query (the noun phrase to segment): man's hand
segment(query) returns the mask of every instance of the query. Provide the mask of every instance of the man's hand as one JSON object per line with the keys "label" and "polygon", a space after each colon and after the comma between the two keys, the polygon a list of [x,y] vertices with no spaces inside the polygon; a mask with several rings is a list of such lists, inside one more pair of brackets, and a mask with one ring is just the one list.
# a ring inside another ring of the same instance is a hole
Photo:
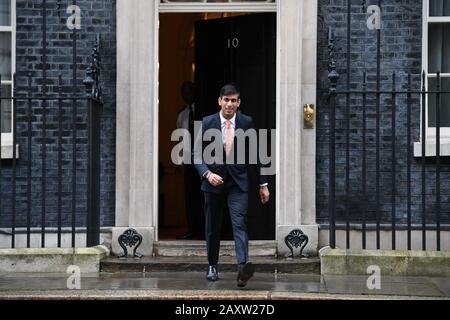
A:
{"label": "man's hand", "polygon": [[262,186],[264,187],[260,187],[260,193],[261,201],[263,205],[267,203],[268,202],[270,197],[270,193],[268,187],[266,186]]}
{"label": "man's hand", "polygon": [[222,185],[224,183],[223,178],[218,175],[214,174],[215,173],[210,173],[207,178],[209,183],[215,187]]}

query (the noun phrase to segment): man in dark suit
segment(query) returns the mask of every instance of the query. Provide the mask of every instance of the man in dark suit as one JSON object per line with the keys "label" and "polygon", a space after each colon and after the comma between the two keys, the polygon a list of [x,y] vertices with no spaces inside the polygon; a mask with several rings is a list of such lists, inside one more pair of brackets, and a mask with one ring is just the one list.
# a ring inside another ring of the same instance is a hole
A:
{"label": "man in dark suit", "polygon": [[[225,201],[228,205],[232,226],[238,265],[238,274],[237,285],[242,288],[254,274],[254,267],[248,260],[248,234],[246,225],[248,204],[248,191],[249,183],[247,173],[247,163],[237,163],[236,158],[242,159],[241,151],[246,153],[244,158],[248,160],[248,149],[237,148],[235,131],[240,129],[244,132],[250,129],[254,129],[252,118],[237,112],[241,102],[239,90],[233,85],[226,85],[221,90],[218,102],[221,109],[219,113],[204,118],[202,122],[202,137],[205,132],[211,129],[217,129],[221,134],[223,146],[222,154],[228,160],[208,163],[202,157],[206,145],[202,143],[202,148],[194,148],[194,163],[203,181],[200,189],[204,192],[205,204],[205,233],[209,266],[207,273],[207,280],[215,282],[218,278],[218,272],[217,267],[219,256],[222,215]],[[269,201],[269,191],[266,177],[260,174],[260,194],[263,205]],[[235,158],[228,162],[230,154]]]}
{"label": "man in dark suit", "polygon": [[[186,233],[177,236],[176,238],[185,240],[192,239],[203,239],[204,222],[202,209],[203,203],[202,195],[200,191],[200,186],[201,182],[195,168],[192,164],[184,164],[183,168],[184,174],[185,201],[187,228]],[[185,105],[182,110],[178,113],[177,120],[177,128],[189,130],[190,135],[194,136],[195,106],[195,87],[194,83],[190,81],[185,81],[181,87],[181,94]]]}

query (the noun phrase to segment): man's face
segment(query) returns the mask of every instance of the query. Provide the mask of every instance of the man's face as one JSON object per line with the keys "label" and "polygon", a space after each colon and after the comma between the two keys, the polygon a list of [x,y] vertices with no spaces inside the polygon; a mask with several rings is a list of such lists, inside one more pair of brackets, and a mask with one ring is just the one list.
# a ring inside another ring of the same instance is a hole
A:
{"label": "man's face", "polygon": [[240,105],[240,100],[239,95],[235,94],[236,95],[231,95],[220,97],[218,101],[221,108],[221,111],[224,118],[228,119],[232,119]]}

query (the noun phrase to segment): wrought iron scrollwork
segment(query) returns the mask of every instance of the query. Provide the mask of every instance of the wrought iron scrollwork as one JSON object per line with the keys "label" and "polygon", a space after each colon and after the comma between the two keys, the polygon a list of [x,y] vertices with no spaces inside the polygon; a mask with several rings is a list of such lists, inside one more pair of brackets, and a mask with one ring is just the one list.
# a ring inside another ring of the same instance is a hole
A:
{"label": "wrought iron scrollwork", "polygon": [[101,101],[102,96],[102,92],[101,87],[99,82],[100,72],[101,68],[100,67],[101,60],[100,51],[100,45],[101,39],[99,33],[96,37],[94,46],[92,54],[92,60],[91,64],[87,67],[86,72],[86,77],[83,82],[86,88],[87,97],[96,99]]}
{"label": "wrought iron scrollwork", "polygon": [[293,247],[297,248],[300,247],[300,257],[308,257],[302,253],[307,244],[309,240],[308,236],[305,234],[299,229],[295,229],[290,232],[285,238],[285,243],[290,250],[291,251],[291,255],[287,256],[290,258],[294,258],[294,252]]}
{"label": "wrought iron scrollwork", "polygon": [[128,256],[128,251],[126,247],[127,246],[131,248],[131,247],[135,246],[134,250],[133,251],[133,257],[136,258],[143,258],[143,254],[137,253],[137,248],[141,245],[143,238],[135,229],[127,229],[123,234],[119,236],[118,241],[124,252],[124,254],[118,257],[122,259],[129,257]]}
{"label": "wrought iron scrollwork", "polygon": [[57,5],[57,13],[59,18],[61,18],[61,14],[60,9],[61,11],[61,7],[62,3],[61,5],[61,0],[57,0],[56,7]]}
{"label": "wrought iron scrollwork", "polygon": [[335,53],[334,34],[331,29],[331,26],[329,29],[328,47],[329,51],[329,64],[328,69],[329,71],[328,78],[330,82],[330,94],[336,92],[337,82],[340,76],[336,70],[337,66],[336,67]]}

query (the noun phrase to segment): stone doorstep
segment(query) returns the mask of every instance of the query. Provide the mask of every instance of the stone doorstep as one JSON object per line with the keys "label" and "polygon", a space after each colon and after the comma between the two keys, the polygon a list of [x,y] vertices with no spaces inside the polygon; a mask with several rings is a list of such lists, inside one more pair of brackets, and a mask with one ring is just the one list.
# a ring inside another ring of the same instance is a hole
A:
{"label": "stone doorstep", "polygon": [[[188,257],[145,257],[141,259],[136,259],[130,258],[121,260],[117,257],[109,257],[101,261],[101,272],[106,272],[110,273],[119,272],[160,272],[164,271],[175,272],[205,272],[207,265],[207,260],[203,257]],[[250,261],[254,264],[257,272],[266,273],[274,273],[307,274],[320,274],[320,262],[318,258],[300,259],[290,259],[292,260],[260,257],[253,257]],[[219,262],[219,270],[225,272],[235,272],[237,267],[235,257],[220,257]]]}
{"label": "stone doorstep", "polygon": [[[154,255],[164,257],[206,257],[206,245],[205,241],[159,241],[154,243]],[[251,241],[249,247],[249,255],[253,257],[275,257],[277,253],[277,241]],[[220,254],[222,256],[235,256],[235,250],[234,241],[221,241]]]}
{"label": "stone doorstep", "polygon": [[56,272],[61,273],[65,273],[68,267],[72,265],[78,266],[82,273],[100,272],[100,260],[109,255],[109,249],[101,245],[96,247],[86,248],[30,248],[8,249],[0,249],[0,272],[9,273],[13,272],[16,273],[51,273]]}
{"label": "stone doorstep", "polygon": [[319,252],[321,264],[321,271],[322,275],[367,275],[369,266],[376,266],[380,268],[381,275],[398,276],[427,276],[450,277],[450,252],[422,251],[386,250],[355,250],[335,249],[325,248]]}

